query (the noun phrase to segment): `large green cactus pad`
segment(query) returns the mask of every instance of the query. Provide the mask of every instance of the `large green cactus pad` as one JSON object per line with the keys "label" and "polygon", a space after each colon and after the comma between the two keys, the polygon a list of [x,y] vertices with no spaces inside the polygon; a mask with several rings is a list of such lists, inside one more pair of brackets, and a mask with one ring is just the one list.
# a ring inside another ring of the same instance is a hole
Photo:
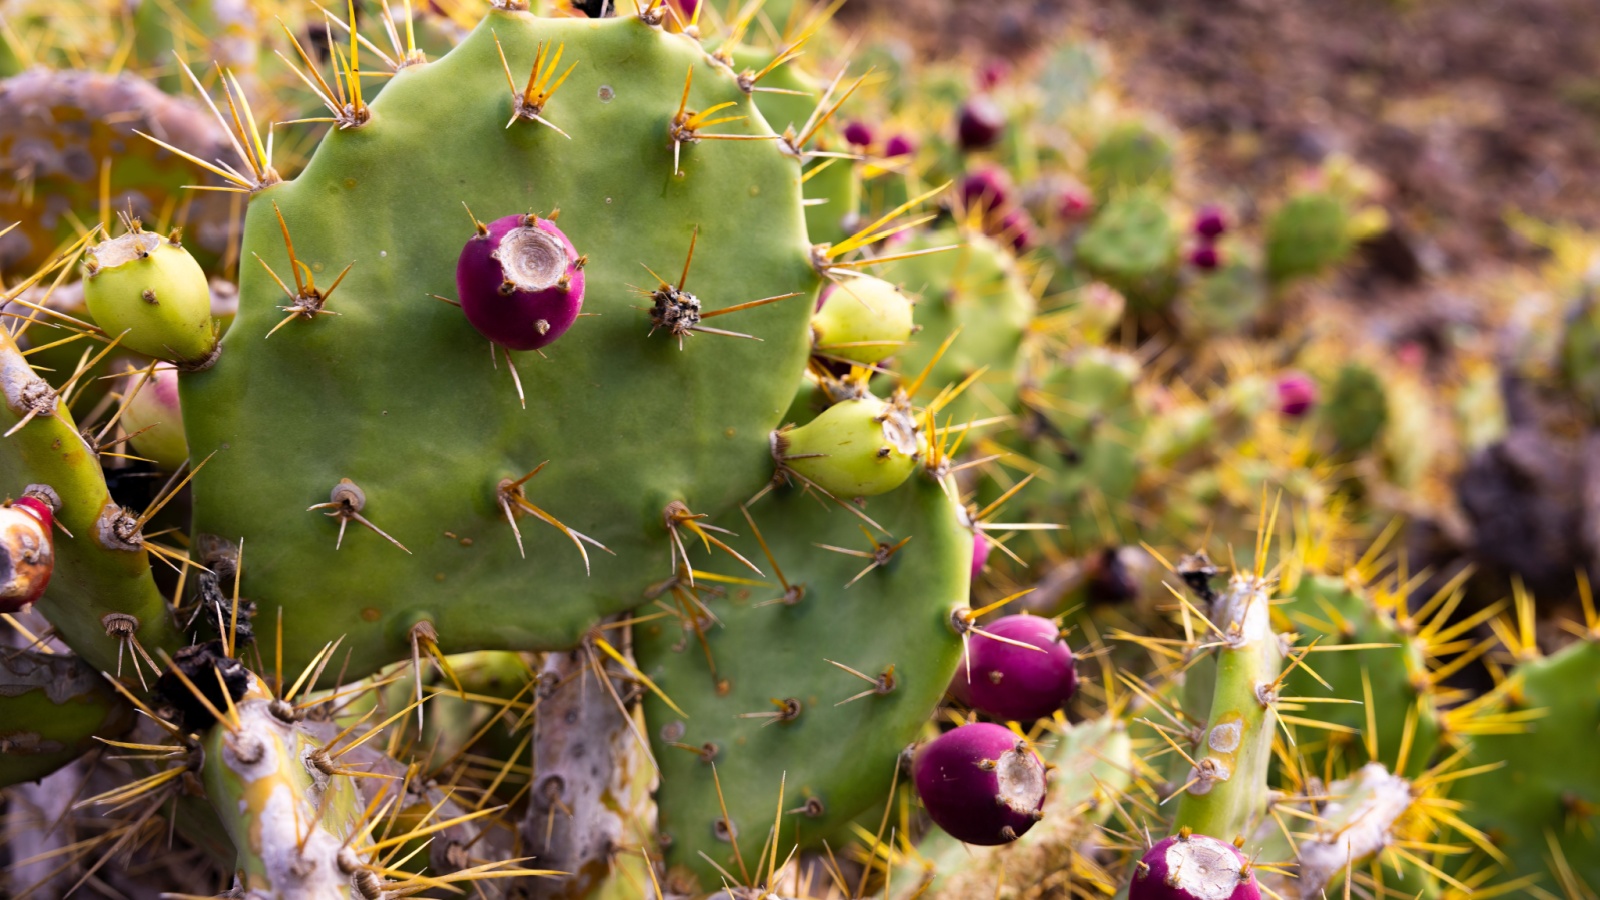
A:
{"label": "large green cactus pad", "polygon": [[[282,317],[283,292],[254,260],[243,270],[240,313],[214,369],[184,379],[185,420],[194,453],[220,452],[196,480],[196,532],[246,540],[244,592],[265,611],[284,607],[287,665],[298,665],[326,641],[348,634],[353,676],[410,652],[409,628],[420,618],[434,621],[445,650],[568,647],[602,615],[635,606],[647,584],[671,573],[662,510],[672,499],[712,514],[754,493],[771,472],[767,441],[801,378],[817,277],[809,264],[797,164],[768,141],[708,141],[682,147],[682,176],[675,176],[669,128],[692,68],[691,111],[730,99],[747,119],[710,128],[723,133],[771,134],[729,70],[708,58],[695,42],[628,17],[602,21],[542,19],[496,10],[459,48],[437,62],[402,70],[385,89],[365,126],[331,133],[300,177],[253,197],[245,235],[245,258],[258,253],[286,280],[290,271],[272,204],[281,209],[301,258],[327,283],[348,263],[355,264],[328,307],[342,315],[293,322],[265,341]],[[521,410],[510,376],[460,312],[427,296],[453,296],[456,258],[472,230],[463,201],[482,219],[561,207],[560,226],[588,259],[585,318],[543,354],[517,354],[528,407]],[[716,321],[762,342],[694,334],[684,344],[651,329],[643,295],[657,284],[641,263],[675,280],[697,227],[700,233],[688,284],[709,310],[796,291],[805,295]],[[525,120],[505,127],[513,112],[495,36],[521,84],[541,42],[564,45],[564,59],[579,63],[542,114],[573,137]],[[546,459],[550,466],[527,485],[528,500],[615,553],[592,551],[593,576],[565,535],[529,516],[521,520],[525,560],[496,501],[499,481],[521,476]],[[411,556],[354,523],[336,551],[337,522],[306,511],[346,477],[367,497],[363,515],[411,550]]]}
{"label": "large green cactus pad", "polygon": [[[705,633],[716,671],[714,679],[696,636],[668,618],[637,627],[635,648],[640,666],[687,714],[684,718],[657,699],[647,699],[645,710],[662,777],[658,800],[663,834],[671,837],[668,863],[692,870],[709,889],[721,879],[699,855],[702,851],[724,869],[740,875],[731,844],[716,835],[721,814],[711,764],[668,741],[695,747],[716,744],[715,767],[743,858],[751,871],[774,817],[780,781],[786,779],[784,810],[800,809],[813,797],[821,807],[783,816],[780,857],[796,842],[812,846],[887,798],[898,755],[930,715],[955,671],[962,644],[949,626],[950,612],[966,600],[972,539],[956,520],[956,510],[936,484],[919,476],[896,491],[873,499],[866,511],[899,539],[911,539],[891,560],[845,587],[871,561],[822,549],[817,544],[867,550],[858,518],[795,491],[764,499],[750,511],[789,583],[806,587],[796,604],[757,605],[783,595],[782,587],[732,587],[727,598],[707,601],[722,624]],[[836,706],[838,702],[874,686],[828,663],[829,658],[875,678],[894,665],[894,689]],[[747,524],[736,518],[721,523],[743,534],[733,545],[752,560],[766,561]],[[738,717],[745,713],[777,713],[773,700],[798,699],[802,711],[790,722]]]}

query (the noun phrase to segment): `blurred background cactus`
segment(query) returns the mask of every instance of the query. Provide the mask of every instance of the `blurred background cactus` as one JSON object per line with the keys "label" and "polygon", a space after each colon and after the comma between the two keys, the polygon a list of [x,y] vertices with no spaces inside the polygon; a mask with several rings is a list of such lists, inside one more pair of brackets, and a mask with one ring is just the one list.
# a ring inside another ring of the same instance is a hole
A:
{"label": "blurred background cactus", "polygon": [[1507,25],[1539,53],[1463,88],[1454,59],[1479,53],[1484,11],[1447,4],[1259,14],[1179,2],[1160,18],[1134,4],[457,0],[9,2],[0,19],[0,895],[22,897],[950,898],[1593,897],[1600,884],[1594,740],[1600,713],[1600,536],[1600,220],[1592,217],[1594,134],[1578,73],[1592,70],[1594,26]]}

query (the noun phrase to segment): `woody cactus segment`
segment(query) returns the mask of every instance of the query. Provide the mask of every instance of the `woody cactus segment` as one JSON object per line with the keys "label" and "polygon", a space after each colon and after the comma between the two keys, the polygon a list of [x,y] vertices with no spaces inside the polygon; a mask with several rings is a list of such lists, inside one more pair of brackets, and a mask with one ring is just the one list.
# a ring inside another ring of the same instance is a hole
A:
{"label": "woody cactus segment", "polygon": [[1211,705],[1198,743],[1190,749],[1191,767],[1181,791],[1172,830],[1185,828],[1226,841],[1248,833],[1252,822],[1265,808],[1273,737],[1277,681],[1284,661],[1278,635],[1272,631],[1269,607],[1273,583],[1250,573],[1236,573],[1206,615],[1214,628],[1202,640],[1216,643],[1216,673]]}
{"label": "woody cactus segment", "polygon": [[759,859],[772,827],[781,781],[784,786],[777,856],[782,859],[791,847],[841,846],[840,830],[862,813],[880,817],[896,775],[897,759],[933,711],[956,668],[961,645],[949,624],[952,609],[964,604],[972,540],[940,487],[919,476],[897,490],[869,501],[870,513],[897,538],[868,540],[859,520],[835,506],[824,507],[797,488],[778,491],[749,509],[754,523],[725,518],[721,523],[741,534],[729,544],[768,573],[762,584],[700,573],[693,592],[680,583],[656,601],[673,614],[635,626],[639,667],[675,705],[651,694],[644,702],[653,754],[661,767],[660,826],[674,878],[697,879],[703,889],[723,882],[718,866],[746,885],[756,884],[766,869]]}
{"label": "woody cactus segment", "polygon": [[[684,39],[652,28],[633,15],[592,22],[494,11],[461,45],[442,59],[396,73],[359,127],[330,133],[297,180],[265,189],[251,204],[243,245],[286,279],[291,270],[273,203],[281,211],[301,263],[328,279],[354,261],[336,296],[340,315],[280,324],[282,289],[261,265],[243,267],[240,309],[218,366],[182,378],[186,432],[195,455],[222,449],[195,481],[195,533],[243,537],[251,552],[241,590],[262,608],[284,607],[286,666],[302,665],[316,648],[346,633],[351,678],[410,654],[410,627],[431,620],[443,651],[571,647],[601,617],[636,604],[642,591],[672,569],[662,511],[675,500],[714,516],[756,493],[772,474],[768,438],[803,375],[818,277],[810,266],[797,164],[766,140],[702,140],[680,146],[682,176],[674,176],[672,127],[690,70],[689,111],[735,102],[717,114],[746,117],[714,127],[717,133],[771,134],[731,73]],[[459,309],[428,297],[454,298],[457,256],[476,229],[461,203],[485,221],[532,210],[552,220],[586,257],[584,318],[540,353],[510,353],[528,403],[521,409],[503,351],[494,352]],[[719,321],[757,340],[692,333],[683,346],[665,332],[651,336],[651,270],[677,276],[699,228],[688,284],[706,313],[795,292],[800,296],[740,310]],[[520,73],[544,44],[578,63],[541,113],[572,138],[534,122],[513,122],[500,53]],[[337,520],[306,513],[345,478],[361,487],[365,517],[413,554],[364,529],[352,529],[336,549]],[[571,534],[586,535],[614,555],[587,544],[591,577]]]}
{"label": "woody cactus segment", "polygon": [[57,391],[33,370],[7,331],[0,328],[0,436],[0,470],[18,480],[0,489],[19,496],[29,483],[47,485],[61,501],[54,515],[59,527],[54,543],[55,569],[39,609],[69,646],[93,668],[118,674],[127,662],[137,671],[156,669],[152,657],[160,647],[172,652],[186,643],[173,624],[166,602],[151,574],[151,553],[137,526],[137,516],[112,502],[95,451],[81,434]]}
{"label": "woody cactus segment", "polygon": [[94,736],[115,738],[133,725],[134,708],[113,691],[98,672],[73,655],[9,650],[0,653],[0,787],[40,779],[95,747]]}
{"label": "woody cactus segment", "polygon": [[[315,900],[346,900],[352,895],[352,876],[376,877],[362,868],[363,835],[355,835],[364,809],[354,779],[341,771],[322,745],[272,711],[274,700],[252,676],[253,686],[211,728],[204,740],[205,760],[201,771],[208,798],[238,852],[236,868],[241,886],[253,896]],[[362,890],[360,896],[377,896]]]}

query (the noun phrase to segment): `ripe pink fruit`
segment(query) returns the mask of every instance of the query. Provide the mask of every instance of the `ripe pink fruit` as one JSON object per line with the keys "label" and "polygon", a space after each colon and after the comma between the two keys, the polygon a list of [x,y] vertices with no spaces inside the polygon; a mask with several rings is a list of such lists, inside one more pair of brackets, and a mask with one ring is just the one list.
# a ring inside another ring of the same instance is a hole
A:
{"label": "ripe pink fruit", "polygon": [[1011,206],[1013,191],[1012,184],[1008,174],[998,167],[985,167],[970,173],[963,178],[960,185],[960,194],[963,207],[969,210],[978,210],[986,214]]}
{"label": "ripe pink fruit", "polygon": [[1041,818],[1046,792],[1046,768],[1024,741],[1004,727],[988,723],[971,723],[950,731],[918,749],[913,760],[913,777],[918,794],[934,823],[958,840],[975,845],[997,845],[1016,840]]}
{"label": "ripe pink fruit", "polygon": [[39,600],[43,595],[53,572],[53,510],[49,504],[33,496],[26,496],[16,501],[0,506],[0,613],[14,613]]}
{"label": "ripe pink fruit", "polygon": [[1280,413],[1288,417],[1297,418],[1304,416],[1313,408],[1317,400],[1318,394],[1316,383],[1306,374],[1299,372],[1284,373],[1277,383],[1278,405]]}
{"label": "ripe pink fruit", "polygon": [[1193,227],[1195,234],[1209,242],[1213,241],[1227,230],[1226,216],[1222,208],[1214,205],[1208,205],[1201,208],[1196,215]]}
{"label": "ripe pink fruit", "polygon": [[1220,255],[1214,244],[1202,244],[1190,250],[1189,261],[1192,266],[1203,271],[1212,271],[1218,268],[1220,264]]}
{"label": "ripe pink fruit", "polygon": [[466,242],[458,261],[456,277],[460,304],[469,322],[488,340],[512,350],[524,351],[540,348],[560,338],[571,326],[582,309],[585,261],[554,221],[531,215],[510,215],[491,222]]}
{"label": "ripe pink fruit", "polygon": [[1182,833],[1159,842],[1146,853],[1137,866],[1129,891],[1129,900],[1259,900],[1262,894],[1246,859],[1233,845],[1204,835]]}
{"label": "ripe pink fruit", "polygon": [[1007,640],[996,640],[974,632],[968,639],[968,654],[958,667],[951,692],[979,711],[998,719],[1028,723],[1053,714],[1071,699],[1077,684],[1074,655],[1051,620],[1037,616],[1021,614],[1008,616],[981,627],[984,632]]}
{"label": "ripe pink fruit", "polygon": [[957,128],[959,141],[963,149],[970,151],[991,147],[999,140],[1006,123],[1004,112],[993,99],[979,94],[967,100],[960,109]]}
{"label": "ripe pink fruit", "polygon": [[971,566],[971,580],[976,582],[980,576],[992,549],[991,543],[982,531],[978,530],[973,533],[973,552]]}
{"label": "ripe pink fruit", "polygon": [[874,143],[874,136],[873,129],[867,124],[859,120],[855,120],[848,123],[843,130],[843,136],[846,141],[853,146],[863,148],[867,147]]}
{"label": "ripe pink fruit", "polygon": [[1004,213],[997,224],[996,235],[1008,242],[1016,253],[1023,254],[1037,245],[1037,227],[1032,218],[1026,211],[1020,208],[1013,208]]}
{"label": "ripe pink fruit", "polygon": [[916,148],[916,143],[910,136],[903,134],[897,134],[892,136],[886,141],[883,153],[885,157],[890,158],[914,154]]}

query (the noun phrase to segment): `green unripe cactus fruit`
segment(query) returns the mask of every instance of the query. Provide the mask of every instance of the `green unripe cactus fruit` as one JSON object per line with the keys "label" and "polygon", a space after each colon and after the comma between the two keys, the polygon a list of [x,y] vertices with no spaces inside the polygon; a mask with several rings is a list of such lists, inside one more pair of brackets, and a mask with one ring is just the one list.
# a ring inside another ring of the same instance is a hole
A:
{"label": "green unripe cactus fruit", "polygon": [[213,363],[219,346],[218,328],[212,318],[208,279],[199,265],[177,240],[142,230],[135,220],[127,233],[91,248],[85,281],[85,301],[100,327],[113,337],[122,335],[121,346],[133,351],[193,368],[203,368]]}
{"label": "green unripe cactus fruit", "polygon": [[869,397],[837,403],[807,424],[773,432],[773,453],[780,465],[839,498],[865,497],[886,493],[901,485],[913,472],[922,453],[921,436],[909,404],[900,399],[889,401]]}
{"label": "green unripe cactus fruit", "polygon": [[895,285],[870,275],[842,279],[827,292],[821,308],[813,317],[814,352],[825,357],[866,364],[876,363],[899,352],[911,335],[913,328],[913,304]]}
{"label": "green unripe cactus fruit", "polygon": [[158,366],[147,379],[141,374],[132,374],[125,380],[124,397],[133,392],[120,421],[136,454],[152,460],[165,471],[177,471],[190,456],[184,431],[179,400],[177,371],[169,366]]}

